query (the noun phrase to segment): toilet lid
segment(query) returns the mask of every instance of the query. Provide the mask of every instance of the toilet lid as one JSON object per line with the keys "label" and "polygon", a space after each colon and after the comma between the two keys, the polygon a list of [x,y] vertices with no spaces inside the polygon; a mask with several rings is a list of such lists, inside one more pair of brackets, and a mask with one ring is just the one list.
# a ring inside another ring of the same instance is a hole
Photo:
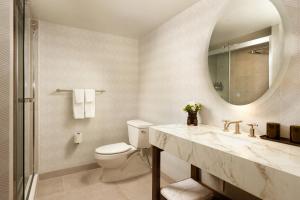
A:
{"label": "toilet lid", "polygon": [[123,142],[122,143],[118,143],[106,145],[99,147],[95,150],[96,153],[106,155],[116,154],[126,152],[130,150],[131,148],[131,146]]}
{"label": "toilet lid", "polygon": [[152,124],[141,120],[129,120],[131,121],[127,121],[127,124],[134,127],[139,128],[150,128],[148,127],[153,125]]}

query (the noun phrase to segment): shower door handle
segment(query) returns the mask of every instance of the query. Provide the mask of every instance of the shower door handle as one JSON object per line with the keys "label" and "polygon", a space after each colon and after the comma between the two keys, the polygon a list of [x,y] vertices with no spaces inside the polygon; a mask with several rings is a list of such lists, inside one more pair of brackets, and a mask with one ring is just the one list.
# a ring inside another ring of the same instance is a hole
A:
{"label": "shower door handle", "polygon": [[34,98],[29,98],[31,97],[27,98],[24,98],[23,101],[25,103],[30,103],[34,102]]}

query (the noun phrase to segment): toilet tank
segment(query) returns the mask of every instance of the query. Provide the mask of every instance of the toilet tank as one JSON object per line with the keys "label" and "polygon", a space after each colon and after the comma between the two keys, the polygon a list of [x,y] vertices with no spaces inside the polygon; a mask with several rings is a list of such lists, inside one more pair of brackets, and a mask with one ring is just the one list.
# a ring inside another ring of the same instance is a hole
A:
{"label": "toilet tank", "polygon": [[153,124],[139,120],[129,120],[131,121],[127,121],[128,129],[129,143],[133,146],[137,148],[148,148],[150,147],[149,138],[149,127]]}

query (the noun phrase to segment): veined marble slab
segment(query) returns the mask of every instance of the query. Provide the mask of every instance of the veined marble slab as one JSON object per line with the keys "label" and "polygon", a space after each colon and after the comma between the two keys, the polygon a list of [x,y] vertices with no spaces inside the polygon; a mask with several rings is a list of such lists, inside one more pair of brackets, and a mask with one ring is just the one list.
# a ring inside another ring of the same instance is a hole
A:
{"label": "veined marble slab", "polygon": [[154,126],[150,128],[150,143],[155,146],[168,152],[228,182],[260,198],[267,200],[296,200],[300,199],[300,147],[292,146],[284,144],[263,140],[259,138],[249,138],[246,133],[238,135],[228,132],[223,132],[222,129],[212,126],[202,125],[195,127],[183,125],[164,125],[160,126]]}

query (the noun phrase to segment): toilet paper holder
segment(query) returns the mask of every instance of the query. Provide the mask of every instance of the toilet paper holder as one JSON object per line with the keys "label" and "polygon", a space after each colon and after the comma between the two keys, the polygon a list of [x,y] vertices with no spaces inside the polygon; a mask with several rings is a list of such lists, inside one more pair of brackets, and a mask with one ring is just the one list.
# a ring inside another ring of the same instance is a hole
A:
{"label": "toilet paper holder", "polygon": [[80,144],[82,141],[82,133],[78,132],[73,135],[73,139],[75,144]]}

